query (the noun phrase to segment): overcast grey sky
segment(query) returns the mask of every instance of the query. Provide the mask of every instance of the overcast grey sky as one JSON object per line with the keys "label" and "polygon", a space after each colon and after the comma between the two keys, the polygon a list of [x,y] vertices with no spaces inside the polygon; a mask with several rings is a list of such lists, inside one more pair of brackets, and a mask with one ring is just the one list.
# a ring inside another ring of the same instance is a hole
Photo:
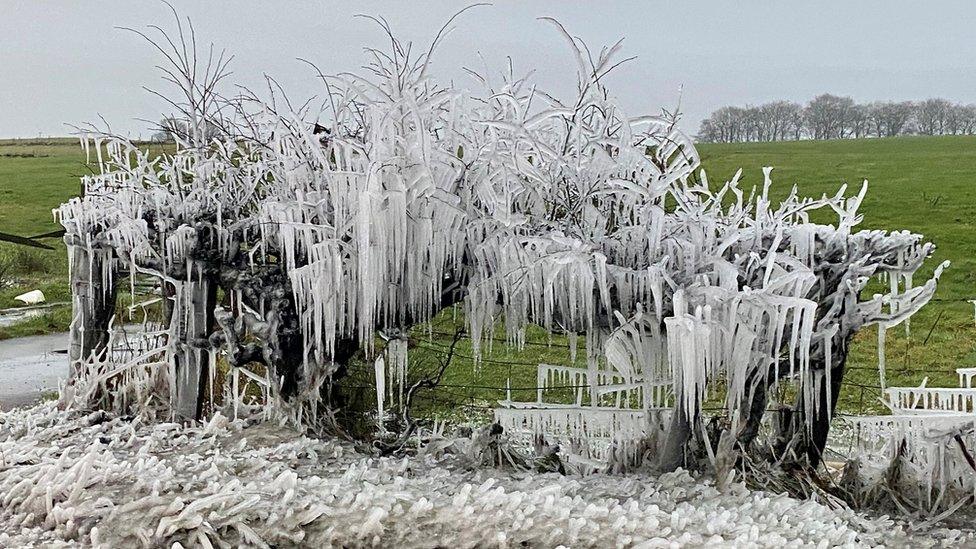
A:
{"label": "overcast grey sky", "polygon": [[[476,65],[479,51],[493,69],[502,69],[509,54],[520,69],[536,68],[540,84],[558,92],[572,87],[573,61],[553,29],[535,18],[552,15],[595,49],[624,36],[624,55],[638,58],[614,74],[609,86],[631,114],[657,113],[662,106],[673,107],[680,97],[686,131],[694,133],[701,118],[722,105],[758,103],[775,99],[805,100],[824,92],[853,96],[856,100],[944,98],[976,103],[976,2],[856,2],[696,2],[566,2],[501,0],[463,15],[435,58],[436,76],[460,86],[471,86],[459,67]],[[0,137],[66,135],[67,126],[106,118],[117,132],[150,135],[142,119],[157,119],[168,111],[162,102],[141,89],[142,85],[166,89],[154,67],[162,58],[140,38],[113,27],[174,26],[170,12],[160,1],[0,1]],[[362,46],[387,46],[379,28],[354,14],[384,15],[402,38],[426,45],[446,19],[467,3],[439,1],[357,2],[310,1],[300,2],[215,1],[197,2],[174,0],[176,9],[193,20],[200,42],[212,42],[235,55],[232,80],[252,87],[260,83],[262,72],[274,76],[295,99],[322,93],[312,71],[295,58],[308,58],[329,74],[354,69],[363,63]]]}

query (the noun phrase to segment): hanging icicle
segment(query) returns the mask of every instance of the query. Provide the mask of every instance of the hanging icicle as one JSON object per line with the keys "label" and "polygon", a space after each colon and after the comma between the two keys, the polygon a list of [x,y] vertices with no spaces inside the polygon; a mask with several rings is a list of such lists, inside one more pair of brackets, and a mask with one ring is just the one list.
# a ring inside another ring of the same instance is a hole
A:
{"label": "hanging icicle", "polygon": [[386,389],[386,375],[385,361],[382,355],[377,357],[374,362],[374,366],[376,389],[377,413],[377,421],[379,429],[383,432],[385,415],[384,406],[384,400]]}

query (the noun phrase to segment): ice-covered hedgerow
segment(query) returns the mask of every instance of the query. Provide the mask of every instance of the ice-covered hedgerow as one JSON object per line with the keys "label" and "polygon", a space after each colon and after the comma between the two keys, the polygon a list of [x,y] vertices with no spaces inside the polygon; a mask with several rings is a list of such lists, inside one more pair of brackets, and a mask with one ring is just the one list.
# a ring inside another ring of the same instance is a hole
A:
{"label": "ice-covered hedgerow", "polygon": [[566,546],[670,547],[675,545],[728,547],[877,546],[885,544],[942,545],[974,541],[955,530],[936,530],[916,538],[888,517],[870,518],[846,509],[748,489],[736,484],[724,492],[681,471],[657,477],[643,475],[571,477],[468,467],[460,438],[461,453],[404,458],[377,458],[362,454],[346,443],[305,437],[295,431],[258,422],[232,421],[218,414],[207,424],[190,427],[101,413],[62,412],[49,404],[0,414],[0,542],[1,546],[102,547],[242,547],[344,546],[349,547],[429,547],[435,539],[439,546],[461,547]]}
{"label": "ice-covered hedgerow", "polygon": [[[220,57],[199,73],[204,64],[185,61],[191,38],[169,53],[176,69],[168,74],[186,96],[177,106],[191,131],[158,158],[123,138],[94,135],[101,171],[85,179],[86,194],[58,209],[72,256],[74,372],[63,403],[78,405],[77,394],[98,398],[81,403],[144,413],[149,406],[176,420],[205,419],[215,408],[212,395],[224,393],[237,402],[245,392],[240,382],[260,385],[267,413],[304,426],[341,405],[337,388],[354,353],[375,359],[375,333],[395,340],[443,308],[462,301],[476,352],[500,323],[511,345],[520,346],[529,323],[585,338],[589,368],[603,367],[606,339],[639,312],[651,350],[633,363],[673,383],[675,409],[658,464],[669,470],[683,465],[691,437],[708,438],[702,408],[709,391],[721,387],[728,421],[704,447],[723,475],[732,469],[738,450],[749,450],[776,395],[796,394],[777,435],[775,462],[788,452],[818,464],[843,376],[848,345],[856,332],[874,322],[887,328],[903,321],[932,298],[940,272],[917,287],[912,278],[933,249],[916,233],[858,230],[866,185],[856,194],[803,198],[795,191],[775,200],[769,169],[760,190],[742,189],[737,175],[720,186],[707,181],[694,146],[670,116],[632,116],[624,112],[603,80],[618,65],[619,43],[593,54],[551,20],[570,49],[577,92],[561,98],[511,70],[500,80],[475,72],[464,87],[436,81],[430,62],[443,33],[424,51],[391,37],[391,52],[367,51],[370,62],[357,74],[324,75],[322,109],[293,105],[280,91],[226,99],[214,91],[225,75]],[[116,279],[122,273],[156,282],[164,303],[165,342],[139,359],[118,363],[105,335]],[[400,340],[396,361],[376,361],[377,389],[399,396],[410,375]],[[139,375],[140,397],[119,403],[128,370],[155,367],[152,382]],[[889,281],[889,293],[864,300],[861,294],[872,276]],[[218,357],[229,365],[226,387],[215,387]],[[795,391],[776,391],[781,382],[793,384]],[[585,403],[596,404],[595,387]]]}
{"label": "ice-covered hedgerow", "polygon": [[[918,234],[857,230],[866,182],[855,196],[847,196],[845,185],[835,195],[804,199],[794,190],[777,203],[771,193],[771,167],[760,189],[741,189],[738,174],[720,186],[708,183],[693,145],[667,117],[627,117],[601,79],[614,66],[619,43],[594,56],[556,23],[577,59],[578,95],[561,101],[539,91],[531,82],[513,77],[491,89],[485,129],[474,138],[483,154],[471,167],[480,208],[469,242],[474,267],[467,300],[468,319],[475,343],[503,320],[509,341],[522,344],[527,323],[536,322],[549,330],[585,334],[591,370],[602,357],[607,334],[620,326],[614,314],[627,318],[644,305],[644,321],[654,325],[648,336],[666,340],[663,351],[642,357],[643,374],[662,372],[673,381],[677,409],[662,464],[669,469],[680,463],[684,443],[701,418],[700,409],[711,384],[723,384],[731,426],[719,448],[748,447],[758,433],[760,421],[781,379],[796,384],[798,397],[781,441],[801,441],[792,448],[818,461],[843,376],[848,344],[857,330],[878,322],[883,330],[904,320],[932,298],[941,267],[930,281],[915,288],[912,276],[934,248]],[[890,292],[862,302],[861,293],[872,276],[890,282]],[[835,216],[829,224],[810,221],[823,210]]]}

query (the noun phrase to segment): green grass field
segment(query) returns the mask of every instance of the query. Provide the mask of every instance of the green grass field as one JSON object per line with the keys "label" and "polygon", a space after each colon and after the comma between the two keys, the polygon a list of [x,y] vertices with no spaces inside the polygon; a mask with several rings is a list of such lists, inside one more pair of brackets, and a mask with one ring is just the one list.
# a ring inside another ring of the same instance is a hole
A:
{"label": "green grass field", "polygon": [[[60,228],[54,221],[51,210],[63,201],[78,194],[80,187],[79,177],[88,171],[83,153],[76,139],[46,139],[42,140],[0,140],[0,231],[30,237]],[[17,246],[0,242],[0,281],[5,280],[9,284],[0,284],[0,310],[20,305],[12,297],[31,289],[42,289],[49,303],[71,301],[67,283],[67,260],[64,246],[58,238],[43,240],[56,251],[49,251]],[[37,334],[64,329],[70,319],[70,311],[65,308],[58,308],[44,315],[10,327],[0,328],[0,338]]]}
{"label": "green grass field", "polygon": [[[900,327],[888,333],[888,385],[917,384],[928,375],[930,385],[955,385],[955,367],[976,365],[976,334],[972,305],[965,301],[976,295],[976,137],[903,138],[873,140],[717,145],[703,145],[700,149],[710,182],[717,183],[730,178],[741,167],[745,185],[762,185],[762,166],[774,166],[772,195],[784,197],[794,183],[805,196],[834,192],[845,182],[854,194],[865,178],[871,183],[862,210],[865,228],[907,229],[924,234],[938,246],[936,254],[916,280],[920,284],[943,258],[953,261],[942,280],[935,300],[912,320],[910,336]],[[30,236],[56,229],[50,210],[79,191],[78,177],[87,171],[84,155],[75,140],[0,141],[0,231]],[[466,341],[458,345],[457,354],[436,394],[423,395],[437,410],[473,403],[487,403],[504,396],[503,388],[510,375],[512,388],[536,386],[534,363],[566,363],[570,358],[563,339],[555,337],[550,345],[540,329],[523,352],[515,352],[499,342],[478,369],[470,362],[471,348]],[[13,286],[0,287],[0,309],[16,306],[12,297],[28,289],[41,288],[50,301],[68,301],[64,247],[54,238],[55,252],[25,251],[0,242],[0,269],[7,265],[6,279],[13,279]],[[844,411],[878,410],[876,331],[872,328],[859,335],[849,360],[850,368],[841,404]],[[424,337],[425,329],[417,328],[418,342],[411,355],[412,368],[433,368],[448,344],[456,319],[447,311],[435,322],[433,338]],[[65,329],[70,316],[62,308],[21,325],[0,329],[0,338]],[[512,391],[515,399],[534,399],[534,390]],[[370,367],[361,372],[365,383],[371,381]]]}

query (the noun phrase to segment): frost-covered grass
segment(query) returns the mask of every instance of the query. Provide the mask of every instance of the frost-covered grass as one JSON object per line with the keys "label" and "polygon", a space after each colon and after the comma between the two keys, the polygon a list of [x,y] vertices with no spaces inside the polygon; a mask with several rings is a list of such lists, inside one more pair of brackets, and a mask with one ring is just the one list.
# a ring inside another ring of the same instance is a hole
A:
{"label": "frost-covered grass", "polygon": [[[704,166],[714,183],[729,177],[742,166],[746,184],[760,184],[762,165],[775,165],[773,195],[782,197],[794,181],[805,196],[835,191],[840,182],[855,184],[866,178],[872,183],[862,208],[867,228],[903,228],[924,234],[938,246],[935,259],[918,274],[919,282],[930,274],[929,269],[945,258],[954,262],[941,279],[935,299],[913,318],[910,339],[899,328],[888,334],[888,385],[912,385],[929,376],[929,385],[953,385],[955,367],[976,365],[976,337],[971,304],[961,301],[976,296],[976,184],[975,137],[955,137],[879,139],[758,144],[700,145]],[[0,140],[0,231],[31,235],[56,229],[50,210],[79,191],[78,176],[86,172],[84,155],[76,140]],[[503,397],[505,392],[482,387],[504,387],[509,371],[497,368],[474,369],[470,361],[459,357],[444,379],[446,385],[479,385],[474,388],[445,387],[432,405],[441,411],[452,411],[457,404],[484,403]],[[68,296],[64,247],[57,238],[44,241],[56,247],[56,252],[35,251],[48,265],[43,272],[14,272],[14,286],[0,287],[0,308],[15,306],[12,297],[29,289],[41,288],[52,302]],[[876,331],[872,328],[859,335],[852,351],[848,380],[863,385],[877,385],[876,360]],[[518,362],[567,362],[568,354],[558,337],[549,349],[541,332],[523,352],[517,354],[498,345],[489,359]],[[0,329],[0,338],[66,330],[70,315],[58,312],[31,320],[30,324]],[[849,384],[841,397],[842,411],[879,410],[878,391]],[[535,386],[535,368],[512,366],[513,386]],[[0,242],[0,261],[13,253],[13,247]],[[449,336],[434,337],[433,345],[448,345]],[[528,392],[516,393],[515,398],[531,399]],[[459,353],[470,356],[470,347],[461,346]]]}
{"label": "frost-covered grass", "polygon": [[363,454],[350,445],[333,439],[310,439],[282,427],[216,418],[206,425],[190,428],[96,414],[60,412],[50,403],[0,414],[0,547],[101,545],[102,547],[189,546],[504,547],[668,547],[672,546],[767,547],[910,545],[917,547],[973,543],[973,535],[943,528],[911,535],[905,526],[885,517],[871,517],[781,495],[751,491],[738,484],[722,494],[707,481],[682,472],[656,477],[645,474],[579,477],[529,473],[470,466],[463,457],[468,439],[458,439],[456,453],[404,458],[378,458]]}

